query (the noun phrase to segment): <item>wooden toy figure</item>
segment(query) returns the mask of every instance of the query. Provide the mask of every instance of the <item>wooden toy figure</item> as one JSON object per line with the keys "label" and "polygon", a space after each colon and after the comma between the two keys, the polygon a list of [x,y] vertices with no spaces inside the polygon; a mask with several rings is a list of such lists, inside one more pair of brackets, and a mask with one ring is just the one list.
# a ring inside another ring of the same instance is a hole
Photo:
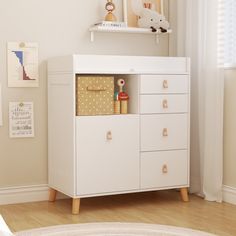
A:
{"label": "wooden toy figure", "polygon": [[118,98],[121,102],[121,114],[127,114],[128,112],[128,102],[129,98],[128,94],[123,91],[123,88],[125,84],[125,80],[123,79],[118,79],[117,84],[119,87],[119,91]]}
{"label": "wooden toy figure", "polygon": [[119,92],[115,92],[114,95],[114,114],[120,114],[120,103],[119,96]]}
{"label": "wooden toy figure", "polygon": [[105,6],[105,8],[108,12],[106,16],[105,17],[105,21],[115,21],[117,20],[114,14],[112,13],[115,9],[115,4],[111,1],[113,0],[107,0],[107,2]]}

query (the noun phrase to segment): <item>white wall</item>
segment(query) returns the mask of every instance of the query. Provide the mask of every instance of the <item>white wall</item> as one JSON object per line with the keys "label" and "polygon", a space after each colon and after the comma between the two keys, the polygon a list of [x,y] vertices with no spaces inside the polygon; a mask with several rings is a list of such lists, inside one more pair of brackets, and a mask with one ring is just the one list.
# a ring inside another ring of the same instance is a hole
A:
{"label": "white wall", "polygon": [[[158,55],[163,56],[168,55],[168,36],[161,36],[159,45],[156,44],[154,36],[147,35],[125,34],[96,34],[94,43],[90,43],[90,36],[88,29],[90,25],[101,20],[105,14],[104,7],[106,0],[72,0],[68,1],[64,0],[22,0],[18,1],[14,0],[0,0],[0,83],[2,83],[3,101],[3,118],[4,126],[0,128],[0,188],[15,186],[47,184],[47,81],[46,62],[47,58],[54,56],[77,53],[88,54],[108,54],[131,55]],[[26,41],[39,43],[40,81],[40,88],[7,88],[6,43],[9,41]],[[8,103],[11,101],[33,101],[35,112],[35,138],[21,139],[10,139],[8,133]],[[165,0],[166,15],[168,11],[168,1]],[[121,17],[118,10],[114,13]],[[115,0],[121,3],[121,0]]]}

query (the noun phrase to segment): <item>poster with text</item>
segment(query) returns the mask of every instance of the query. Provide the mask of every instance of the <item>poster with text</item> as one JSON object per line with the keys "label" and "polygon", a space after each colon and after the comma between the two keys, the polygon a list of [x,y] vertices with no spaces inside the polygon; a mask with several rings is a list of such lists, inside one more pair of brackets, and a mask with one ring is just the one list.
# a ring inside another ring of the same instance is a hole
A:
{"label": "poster with text", "polygon": [[8,42],[7,46],[8,62],[8,86],[11,87],[38,87],[39,85],[38,70],[38,44],[36,43],[24,42]]}
{"label": "poster with text", "polygon": [[33,102],[10,102],[9,105],[9,136],[12,138],[33,137],[34,137],[34,117],[33,106]]}

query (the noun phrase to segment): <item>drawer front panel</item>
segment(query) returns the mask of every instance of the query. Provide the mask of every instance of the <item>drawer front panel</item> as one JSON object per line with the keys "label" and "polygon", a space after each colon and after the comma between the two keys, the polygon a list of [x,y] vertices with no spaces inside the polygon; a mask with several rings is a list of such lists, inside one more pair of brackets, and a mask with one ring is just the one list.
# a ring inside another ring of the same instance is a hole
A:
{"label": "drawer front panel", "polygon": [[166,187],[183,186],[188,184],[188,154],[186,150],[181,150],[177,151],[171,151],[151,152],[141,153],[141,189],[152,188],[159,188]]}
{"label": "drawer front panel", "polygon": [[187,149],[188,143],[188,118],[187,114],[163,114],[159,115],[141,115],[141,151],[152,151],[161,150],[182,149]]}
{"label": "drawer front panel", "polygon": [[139,154],[139,115],[120,115],[118,116],[94,116],[78,117],[76,120],[76,133],[77,141],[76,145],[77,161],[77,195],[83,195],[106,193],[121,191],[134,190],[139,188]]}
{"label": "drawer front panel", "polygon": [[143,75],[141,76],[140,93],[142,94],[169,93],[189,93],[189,84],[188,75]]}
{"label": "drawer front panel", "polygon": [[141,95],[140,98],[140,110],[141,114],[156,113],[184,113],[188,112],[188,95],[184,95],[181,94],[177,95]]}

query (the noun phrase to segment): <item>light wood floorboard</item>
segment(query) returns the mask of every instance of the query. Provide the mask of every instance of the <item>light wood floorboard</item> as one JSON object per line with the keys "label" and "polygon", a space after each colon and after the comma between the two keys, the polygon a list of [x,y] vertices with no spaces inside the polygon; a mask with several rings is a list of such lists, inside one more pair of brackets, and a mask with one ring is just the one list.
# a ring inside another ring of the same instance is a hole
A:
{"label": "light wood floorboard", "polygon": [[81,199],[80,215],[71,215],[71,199],[59,200],[55,202],[41,202],[20,204],[0,206],[0,213],[5,219],[10,228],[14,232],[33,228],[50,226],[54,225],[95,222],[136,222],[162,224],[175,226],[186,227],[209,232],[224,236],[232,236],[236,235],[236,206],[230,204],[224,203],[207,202],[196,196],[191,195],[189,203],[181,201],[179,192],[173,191],[160,191],[156,192],[119,195]]}

